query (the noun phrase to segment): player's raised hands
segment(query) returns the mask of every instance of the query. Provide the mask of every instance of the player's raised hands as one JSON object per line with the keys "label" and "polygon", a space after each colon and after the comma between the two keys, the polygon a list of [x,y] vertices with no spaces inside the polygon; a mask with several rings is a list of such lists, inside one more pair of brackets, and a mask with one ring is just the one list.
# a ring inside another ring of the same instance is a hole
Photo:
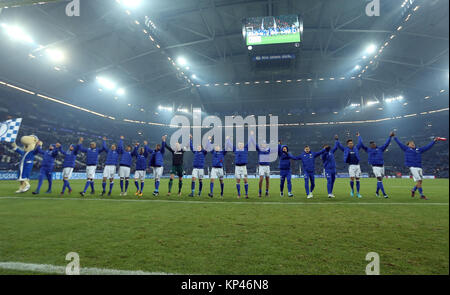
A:
{"label": "player's raised hands", "polygon": [[148,142],[146,141],[144,141],[144,145],[148,145]]}
{"label": "player's raised hands", "polygon": [[211,143],[212,139],[212,136],[208,136],[208,139]]}
{"label": "player's raised hands", "polygon": [[358,133],[357,131],[356,136],[359,137],[360,135],[359,131]]}
{"label": "player's raised hands", "polygon": [[140,143],[138,142],[136,142],[135,145],[137,147],[139,147]]}
{"label": "player's raised hands", "polygon": [[42,147],[43,146],[43,142],[42,141],[38,141],[37,144],[37,145]]}
{"label": "player's raised hands", "polygon": [[163,137],[162,135],[162,141],[165,142],[166,140],[166,136],[168,135],[164,135]]}
{"label": "player's raised hands", "polygon": [[334,137],[335,140],[338,140],[339,138],[338,134],[337,136],[336,134]]}
{"label": "player's raised hands", "polygon": [[17,147],[17,145],[14,141],[12,144],[13,149],[16,149]]}
{"label": "player's raised hands", "polygon": [[79,143],[83,143],[84,139],[85,138],[81,137],[79,139]]}
{"label": "player's raised hands", "polygon": [[101,138],[105,141],[108,139],[105,137]]}
{"label": "player's raised hands", "polygon": [[395,136],[395,132],[393,130],[390,134],[390,137],[394,137]]}
{"label": "player's raised hands", "polygon": [[123,140],[124,138],[124,136],[120,136],[120,139]]}
{"label": "player's raised hands", "polygon": [[61,144],[60,143],[56,143],[55,146],[56,148],[60,148],[61,146]]}
{"label": "player's raised hands", "polygon": [[278,144],[281,145],[282,143],[281,139],[280,141],[279,139]]}

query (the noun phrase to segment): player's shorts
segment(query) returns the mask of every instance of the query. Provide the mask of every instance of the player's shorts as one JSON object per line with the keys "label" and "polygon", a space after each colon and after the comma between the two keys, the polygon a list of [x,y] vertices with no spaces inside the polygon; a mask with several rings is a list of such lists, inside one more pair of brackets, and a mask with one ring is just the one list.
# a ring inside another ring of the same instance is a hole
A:
{"label": "player's shorts", "polygon": [[260,165],[258,170],[259,174],[259,176],[268,177],[270,177],[270,166],[264,166]]}
{"label": "player's shorts", "polygon": [[223,179],[224,177],[224,173],[223,168],[214,168],[214,166],[211,170],[211,179],[217,179],[215,178]]}
{"label": "player's shorts", "polygon": [[153,173],[155,180],[159,181],[163,174],[163,172],[164,168],[162,167],[152,167],[153,169]]}
{"label": "player's shorts", "polygon": [[236,166],[235,169],[235,177],[236,179],[247,178],[248,174],[247,173],[247,167],[245,166]]}
{"label": "player's shorts", "polygon": [[130,169],[131,171],[130,167],[122,166],[120,166],[119,169],[119,177],[122,178],[130,178]]}
{"label": "player's shorts", "polygon": [[86,169],[86,178],[89,179],[93,179],[95,178],[96,170],[97,167],[95,166],[87,166]]}
{"label": "player's shorts", "polygon": [[134,179],[137,180],[144,181],[146,176],[146,171],[144,170],[138,170],[136,171],[135,171],[134,175]]}
{"label": "player's shorts", "polygon": [[179,177],[183,177],[184,172],[183,170],[183,166],[179,165],[175,165],[173,166],[172,167],[170,173],[171,174],[177,175]]}
{"label": "player's shorts", "polygon": [[70,179],[72,175],[74,168],[68,167],[64,168],[63,167],[62,175],[63,179],[65,178]]}
{"label": "player's shorts", "polygon": [[385,168],[383,167],[373,166],[372,169],[373,167],[373,172],[375,176],[375,177],[379,178],[380,177],[384,177],[385,175]]}
{"label": "player's shorts", "polygon": [[203,179],[204,177],[204,169],[194,168],[192,172],[192,178]]}
{"label": "player's shorts", "polygon": [[350,165],[349,168],[349,176],[354,178],[361,178],[361,170],[360,165]]}
{"label": "player's shorts", "polygon": [[112,165],[106,165],[104,168],[103,174],[103,178],[112,179],[113,179],[116,173],[116,166]]}
{"label": "player's shorts", "polygon": [[410,171],[412,175],[415,182],[420,181],[418,180],[423,180],[423,170],[422,168],[414,167],[410,167]]}

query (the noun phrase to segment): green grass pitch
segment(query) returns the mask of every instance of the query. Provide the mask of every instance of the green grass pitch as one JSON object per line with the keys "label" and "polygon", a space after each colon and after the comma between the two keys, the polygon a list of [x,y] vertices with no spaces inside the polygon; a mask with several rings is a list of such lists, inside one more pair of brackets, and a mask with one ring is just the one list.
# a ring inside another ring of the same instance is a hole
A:
{"label": "green grass pitch", "polygon": [[[449,274],[449,179],[424,180],[424,191],[431,200],[425,201],[409,196],[413,181],[406,179],[387,179],[384,184],[391,199],[377,199],[374,194],[376,183],[374,179],[363,179],[361,183],[363,199],[350,198],[348,179],[338,179],[335,188],[336,199],[327,199],[325,180],[318,179],[314,199],[307,200],[304,191],[303,179],[293,179],[295,199],[279,198],[279,180],[272,180],[270,198],[257,198],[257,180],[250,180],[250,200],[237,200],[234,180],[226,180],[224,200],[218,198],[220,186],[215,184],[215,199],[208,198],[209,180],[205,180],[203,196],[189,199],[190,179],[184,179],[183,197],[173,196],[167,197],[167,179],[161,182],[161,195],[156,198],[152,196],[153,180],[147,180],[144,197],[139,200],[134,195],[134,183],[130,183],[130,194],[125,197],[119,197],[119,184],[116,180],[114,196],[107,198],[88,195],[83,201],[78,193],[84,186],[84,181],[72,181],[74,192],[61,198],[58,194],[62,185],[61,181],[54,181],[54,194],[34,196],[29,193],[16,195],[17,181],[0,181],[0,262],[17,262],[66,266],[65,255],[70,252],[77,252],[80,256],[81,267],[186,274],[365,274],[367,252],[377,252],[380,256],[380,274]],[[33,271],[0,269],[0,274],[29,274]],[[97,193],[101,188],[100,181],[96,181]],[[178,186],[176,179],[173,188],[177,192]],[[37,185],[33,180],[32,189]]]}

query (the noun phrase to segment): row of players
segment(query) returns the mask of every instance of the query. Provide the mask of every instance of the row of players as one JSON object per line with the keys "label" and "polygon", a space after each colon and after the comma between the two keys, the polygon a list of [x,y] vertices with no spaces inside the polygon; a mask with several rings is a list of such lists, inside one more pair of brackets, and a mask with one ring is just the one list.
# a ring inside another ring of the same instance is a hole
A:
{"label": "row of players", "polygon": [[[134,157],[136,161],[136,170],[134,175],[137,192],[136,196],[143,196],[144,184],[147,168],[152,166],[155,183],[154,196],[159,195],[159,185],[163,172],[164,156],[166,149],[172,153],[172,166],[167,194],[171,195],[174,178],[178,177],[178,194],[181,195],[183,183],[183,154],[189,150],[178,143],[172,148],[166,144],[166,136],[162,136],[162,143],[156,145],[154,150],[148,147],[148,142],[144,140],[144,147],[137,143],[133,147],[129,145],[124,147],[124,137],[120,136],[119,145],[113,144],[108,148],[104,136],[102,148],[97,148],[96,142],[91,142],[88,148],[83,146],[83,138],[79,139],[78,145],[71,145],[66,152],[59,143],[50,145],[47,151],[42,150],[42,142],[38,143],[37,148],[26,157],[22,159],[18,176],[19,180],[29,179],[31,169],[27,169],[26,163],[32,163],[34,155],[39,153],[43,156],[38,185],[33,194],[39,194],[44,179],[48,180],[49,185],[47,193],[51,193],[52,185],[52,174],[55,160],[59,154],[64,155],[63,170],[63,185],[61,196],[65,194],[66,188],[71,194],[72,190],[69,182],[74,168],[77,155],[81,152],[86,154],[86,175],[87,181],[84,189],[80,194],[84,196],[90,186],[91,194],[95,194],[94,181],[99,155],[102,151],[107,153],[103,174],[102,191],[102,196],[106,195],[106,186],[109,178],[109,188],[108,197],[112,193],[117,164],[119,167],[118,173],[120,178],[121,196],[126,195],[128,190],[131,168]],[[320,156],[322,160],[327,182],[328,198],[334,198],[333,191],[336,175],[335,152],[339,149],[344,152],[344,160],[349,166],[351,196],[361,198],[360,189],[361,168],[359,164],[361,148],[368,153],[368,160],[377,179],[376,196],[379,197],[380,189],[385,199],[388,197],[383,186],[384,168],[383,154],[390,144],[393,137],[405,154],[405,165],[410,168],[415,184],[411,192],[413,198],[418,189],[422,199],[427,199],[423,193],[422,184],[423,175],[421,154],[427,151],[438,141],[444,139],[436,138],[426,146],[418,148],[412,140],[403,145],[392,132],[384,145],[379,148],[373,140],[368,147],[364,145],[361,136],[357,132],[358,142],[356,146],[351,139],[347,140],[346,146],[342,146],[336,134],[334,147],[325,144],[320,152],[312,152],[309,146],[305,146],[304,151],[301,155],[295,156],[289,151],[288,146],[279,141],[278,150],[280,177],[280,193],[283,197],[285,184],[287,181],[288,196],[293,198],[291,176],[291,160],[302,160],[305,182],[305,190],[308,199],[312,198],[315,185],[314,173],[315,169],[315,159]],[[212,138],[209,138],[208,145],[204,150],[201,145],[194,149],[191,136],[190,141],[190,151],[194,152],[191,192],[189,196],[194,197],[197,178],[199,182],[198,196],[202,193],[205,159],[208,152],[212,153],[212,165],[209,197],[213,197],[215,179],[219,179],[222,198],[224,191],[224,180],[223,162],[228,150],[232,150],[235,156],[235,171],[237,198],[241,198],[241,179],[244,183],[245,198],[248,198],[248,186],[247,171],[249,144],[254,144],[258,153],[259,163],[259,197],[262,196],[263,181],[266,180],[265,196],[269,196],[270,168],[270,156],[271,150],[267,144],[257,144],[252,131],[248,144],[238,143],[237,147],[232,144],[230,138],[226,137],[226,143],[223,149],[218,145],[212,146]],[[14,144],[14,148],[19,154],[24,152]]]}

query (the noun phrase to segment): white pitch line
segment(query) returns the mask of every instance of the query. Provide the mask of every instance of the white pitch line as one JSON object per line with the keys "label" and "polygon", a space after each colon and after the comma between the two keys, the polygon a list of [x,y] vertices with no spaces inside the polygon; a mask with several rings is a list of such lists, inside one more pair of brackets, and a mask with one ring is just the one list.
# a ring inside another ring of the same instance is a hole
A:
{"label": "white pitch line", "polygon": [[[12,270],[19,271],[26,271],[42,273],[51,274],[55,274],[66,275],[66,266],[58,266],[46,264],[36,264],[16,262],[0,262],[0,269]],[[80,268],[80,275],[174,275],[169,273],[155,272],[136,271],[118,270],[113,269],[93,268]]]}
{"label": "white pitch line", "polygon": [[88,198],[59,198],[37,197],[0,197],[0,200],[12,199],[15,200],[41,200],[64,201],[93,201],[116,202],[140,202],[163,203],[171,203],[194,204],[234,204],[243,205],[248,204],[255,205],[259,204],[260,205],[376,205],[394,205],[417,206],[449,206],[449,203],[435,203],[424,201],[421,203],[393,203],[387,202],[383,203],[379,202],[375,203],[370,203],[358,202],[358,200],[352,203],[346,202],[313,202],[309,203],[305,202],[241,202],[232,201],[230,202],[222,201],[224,202],[212,201],[199,201],[191,200],[193,201],[171,200],[154,200],[112,199]]}

